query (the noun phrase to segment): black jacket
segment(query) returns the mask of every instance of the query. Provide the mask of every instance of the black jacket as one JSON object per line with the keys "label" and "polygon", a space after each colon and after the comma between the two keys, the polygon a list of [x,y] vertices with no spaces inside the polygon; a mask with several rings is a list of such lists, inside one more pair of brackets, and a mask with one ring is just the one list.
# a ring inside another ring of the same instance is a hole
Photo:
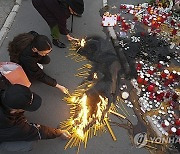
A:
{"label": "black jacket", "polygon": [[17,141],[31,141],[43,139],[52,139],[57,137],[61,135],[60,134],[57,130],[57,129],[47,127],[42,125],[34,124],[29,123],[25,116],[24,117],[24,112],[20,113],[12,114],[2,105],[1,99],[3,96],[4,91],[6,87],[10,86],[10,84],[7,79],[0,74],[0,142]]}
{"label": "black jacket", "polygon": [[33,5],[36,9],[46,21],[51,28],[52,28],[57,25],[58,25],[59,29],[61,34],[66,35],[70,32],[69,31],[67,28],[67,20],[70,16],[71,15],[69,10],[68,8],[69,6],[62,0],[32,0]]}
{"label": "black jacket", "polygon": [[25,48],[20,55],[19,59],[20,63],[19,63],[23,68],[25,72],[30,79],[36,79],[48,85],[55,87],[57,83],[56,80],[45,74],[41,68],[37,65],[37,63],[41,63],[42,58],[46,58],[44,57],[39,55],[39,54],[32,51],[32,47],[31,44]]}

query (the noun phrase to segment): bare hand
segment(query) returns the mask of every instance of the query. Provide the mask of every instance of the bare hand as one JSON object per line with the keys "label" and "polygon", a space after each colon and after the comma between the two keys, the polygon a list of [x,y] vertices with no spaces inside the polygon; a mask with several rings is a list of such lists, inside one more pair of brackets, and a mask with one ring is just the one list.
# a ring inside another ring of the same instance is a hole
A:
{"label": "bare hand", "polygon": [[69,94],[69,90],[65,87],[61,85],[58,84],[55,86],[65,94]]}
{"label": "bare hand", "polygon": [[71,138],[71,134],[66,130],[61,130],[61,137],[60,135],[61,139],[67,139]]}
{"label": "bare hand", "polygon": [[68,40],[71,41],[77,41],[78,39],[73,37],[68,34],[66,35]]}

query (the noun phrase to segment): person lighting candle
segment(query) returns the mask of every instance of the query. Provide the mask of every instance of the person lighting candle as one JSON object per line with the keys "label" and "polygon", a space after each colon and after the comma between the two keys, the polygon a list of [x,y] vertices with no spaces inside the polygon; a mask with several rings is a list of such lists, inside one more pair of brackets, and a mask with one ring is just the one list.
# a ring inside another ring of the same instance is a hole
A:
{"label": "person lighting candle", "polygon": [[[6,88],[1,86],[3,85],[1,83],[0,88],[0,147],[8,151],[28,151],[32,150],[32,145],[33,141],[41,140],[52,139],[59,137],[63,139],[68,139],[71,137],[70,133],[66,130],[64,130],[53,128],[46,126],[34,123],[30,123],[24,115],[25,111],[29,111],[32,112],[37,110],[41,105],[42,100],[40,96],[33,92],[31,92],[29,88],[25,86],[17,84],[11,85],[10,85]],[[0,77],[1,81],[6,79],[4,79],[3,76]]]}
{"label": "person lighting candle", "polygon": [[43,70],[41,65],[39,64],[46,64],[50,63],[50,58],[48,55],[52,50],[52,46],[51,42],[47,36],[43,35],[40,35],[36,32],[32,31],[28,33],[23,33],[18,35],[9,43],[8,50],[10,57],[10,61],[13,62],[17,63],[22,66],[26,74],[31,81],[34,79],[38,80],[44,83],[53,87],[55,87],[62,91],[63,93],[68,94],[68,89],[61,85],[54,79],[46,74]]}
{"label": "person lighting candle", "polygon": [[32,3],[34,7],[45,20],[49,26],[51,31],[51,35],[53,39],[52,42],[54,45],[60,48],[66,48],[66,45],[63,43],[59,41],[60,35],[61,34],[66,35],[69,41],[76,40],[75,38],[70,35],[70,31],[67,28],[67,24],[66,26],[67,20],[71,14],[74,15],[80,16],[83,14],[84,10],[84,4],[83,0],[32,0]]}

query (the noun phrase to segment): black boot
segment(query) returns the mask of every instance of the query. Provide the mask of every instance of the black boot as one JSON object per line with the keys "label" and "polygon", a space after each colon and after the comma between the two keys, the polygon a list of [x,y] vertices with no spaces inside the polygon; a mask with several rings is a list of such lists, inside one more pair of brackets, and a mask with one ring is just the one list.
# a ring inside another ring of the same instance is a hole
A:
{"label": "black boot", "polygon": [[66,45],[58,40],[59,39],[53,39],[52,42],[54,45],[60,48],[66,48]]}

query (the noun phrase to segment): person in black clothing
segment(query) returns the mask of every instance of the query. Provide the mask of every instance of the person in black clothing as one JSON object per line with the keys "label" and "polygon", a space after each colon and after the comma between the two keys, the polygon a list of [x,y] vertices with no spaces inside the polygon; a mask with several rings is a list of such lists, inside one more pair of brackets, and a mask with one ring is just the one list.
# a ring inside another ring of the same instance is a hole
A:
{"label": "person in black clothing", "polygon": [[83,0],[32,0],[32,3],[35,8],[45,20],[48,24],[50,28],[53,41],[52,41],[54,45],[60,48],[65,48],[66,46],[65,44],[59,41],[60,33],[67,36],[67,38],[69,41],[73,40],[77,40],[71,36],[70,35],[66,25],[67,19],[69,18],[71,14],[77,15],[79,16],[83,14],[84,10],[84,4]]}
{"label": "person in black clothing", "polygon": [[50,58],[48,55],[51,51],[52,50],[52,46],[50,40],[44,35],[40,35],[37,33],[33,31],[32,31],[28,33],[24,33],[17,36],[9,43],[8,49],[10,57],[10,61],[13,62],[17,63],[22,66],[29,79],[36,79],[46,84],[59,89],[64,93],[66,94],[68,93],[68,89],[61,85],[57,83],[57,81],[44,73],[42,69],[39,67],[38,63],[43,64],[47,64],[50,62]]}
{"label": "person in black clothing", "polygon": [[[42,101],[41,97],[33,92],[31,92],[29,88],[22,85],[17,84],[8,86],[6,89],[2,88],[2,82],[1,82],[0,89],[0,140],[0,144],[7,143],[11,143],[16,141],[18,143],[17,141],[33,141],[47,139],[53,139],[59,137],[66,139],[70,138],[71,136],[68,131],[49,127],[33,123],[29,123],[29,122],[24,115],[25,110],[26,111],[36,111],[40,106]],[[1,74],[1,81],[3,80],[4,80]]]}

